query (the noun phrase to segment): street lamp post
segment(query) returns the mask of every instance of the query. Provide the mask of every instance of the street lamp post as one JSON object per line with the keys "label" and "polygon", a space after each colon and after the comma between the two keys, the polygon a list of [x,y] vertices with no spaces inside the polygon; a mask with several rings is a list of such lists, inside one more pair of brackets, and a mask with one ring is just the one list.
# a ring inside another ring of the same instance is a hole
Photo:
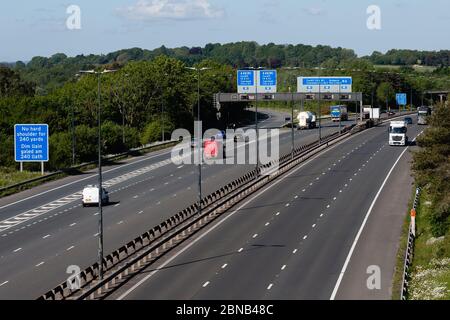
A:
{"label": "street lamp post", "polygon": [[[198,139],[197,143],[198,155],[198,214],[200,217],[202,210],[202,184],[201,186],[202,178],[202,151],[201,153],[202,147],[202,136],[201,127],[199,124],[198,129]],[[199,122],[201,121],[200,104],[200,75],[202,71],[210,70],[212,68],[202,67],[204,68],[194,67],[186,67],[187,69],[192,70],[197,72],[197,109],[198,107],[197,114],[197,121]]]}
{"label": "street lamp post", "polygon": [[[292,122],[291,129],[291,157],[293,160],[295,147],[295,142],[294,123],[294,96],[291,85],[289,85],[288,88],[291,98],[290,105],[291,103],[291,124]],[[282,69],[291,70],[297,70],[302,68],[296,67],[285,67]],[[303,99],[302,101],[302,112],[303,110]]]}
{"label": "street lamp post", "polygon": [[98,231],[99,237],[98,260],[99,266],[99,279],[102,280],[103,278],[103,255],[104,257],[103,248],[103,213],[102,202],[103,198],[102,185],[102,157],[101,148],[102,144],[101,135],[101,75],[108,73],[114,72],[117,70],[104,70],[102,71],[89,70],[85,71],[80,71],[80,73],[93,74],[97,75],[97,83],[98,105],[97,113],[98,123],[98,192],[98,202],[99,214]]}

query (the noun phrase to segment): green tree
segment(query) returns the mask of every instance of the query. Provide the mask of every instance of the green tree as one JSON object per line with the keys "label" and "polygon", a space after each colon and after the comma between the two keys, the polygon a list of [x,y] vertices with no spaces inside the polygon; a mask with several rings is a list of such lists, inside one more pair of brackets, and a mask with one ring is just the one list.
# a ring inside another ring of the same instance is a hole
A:
{"label": "green tree", "polygon": [[413,169],[417,183],[421,186],[427,188],[431,197],[430,220],[433,236],[442,236],[448,231],[450,223],[450,122],[450,110],[447,106],[440,105],[434,109],[433,113],[430,119],[430,125],[417,140],[420,150],[414,153]]}
{"label": "green tree", "polygon": [[387,82],[383,82],[378,86],[377,91],[377,97],[381,103],[385,103],[386,105],[386,110],[388,107],[390,102],[394,99],[395,95],[395,92],[393,86],[389,83]]}

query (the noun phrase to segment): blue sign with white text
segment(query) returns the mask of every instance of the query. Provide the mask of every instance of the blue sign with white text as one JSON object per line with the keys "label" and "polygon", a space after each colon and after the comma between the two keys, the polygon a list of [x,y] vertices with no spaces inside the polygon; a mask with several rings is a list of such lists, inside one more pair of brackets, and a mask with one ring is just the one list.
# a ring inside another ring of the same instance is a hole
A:
{"label": "blue sign with white text", "polygon": [[403,106],[407,104],[407,95],[404,93],[397,93],[396,96],[397,105],[403,105]]}
{"label": "blue sign with white text", "polygon": [[262,86],[276,86],[277,82],[277,74],[276,70],[262,70],[264,71],[260,71],[259,76],[259,85]]}
{"label": "blue sign with white text", "polygon": [[254,86],[255,84],[255,80],[254,71],[250,70],[238,70],[237,77],[237,82],[238,86]]}
{"label": "blue sign with white text", "polygon": [[351,85],[352,83],[352,78],[348,77],[342,78],[337,78],[325,77],[321,78],[316,77],[312,78],[303,78],[303,85],[308,86],[322,86],[343,85]]}
{"label": "blue sign with white text", "polygon": [[49,139],[48,124],[17,124],[14,126],[15,148],[15,162],[45,162],[49,161]]}

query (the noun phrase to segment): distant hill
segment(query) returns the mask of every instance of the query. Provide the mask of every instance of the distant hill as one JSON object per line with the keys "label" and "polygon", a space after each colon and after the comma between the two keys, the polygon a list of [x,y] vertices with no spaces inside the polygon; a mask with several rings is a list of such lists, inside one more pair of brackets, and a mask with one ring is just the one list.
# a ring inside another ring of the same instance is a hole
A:
{"label": "distant hill", "polygon": [[180,60],[188,65],[192,65],[206,59],[209,59],[238,68],[250,66],[262,66],[270,68],[278,68],[286,66],[295,67],[324,67],[331,68],[344,67],[348,65],[382,65],[405,66],[410,65],[441,66],[446,67],[450,65],[450,50],[445,50],[436,52],[408,50],[390,50],[386,54],[375,52],[369,56],[359,58],[353,50],[339,47],[335,48],[322,45],[314,46],[299,44],[295,45],[287,44],[280,45],[272,43],[261,45],[255,42],[237,42],[228,44],[211,43],[203,47],[181,47],[169,49],[164,46],[153,50],[134,48],[120,50],[103,55],[78,55],[74,57],[69,57],[62,53],[55,54],[50,57],[34,57],[27,63],[19,61],[11,66],[21,73],[22,77],[26,80],[37,84],[37,88],[48,90],[60,86],[75,75],[81,69],[87,69],[102,65],[118,68],[131,61],[151,60],[160,55],[166,55]]}

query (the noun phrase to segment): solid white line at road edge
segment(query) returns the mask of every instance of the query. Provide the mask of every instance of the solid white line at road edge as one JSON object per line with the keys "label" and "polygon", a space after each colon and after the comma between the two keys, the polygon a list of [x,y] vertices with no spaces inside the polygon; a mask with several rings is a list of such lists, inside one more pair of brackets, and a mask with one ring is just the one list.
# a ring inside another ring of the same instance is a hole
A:
{"label": "solid white line at road edge", "polygon": [[[341,282],[346,271],[348,265],[350,261],[354,250],[370,215],[380,194],[393,171],[398,163],[408,149],[409,149],[409,145],[403,151],[397,159],[391,168],[383,182],[371,204],[368,210],[360,228],[354,240],[339,276],[332,293],[330,300],[335,300],[335,298]],[[423,131],[422,130],[412,141],[413,143],[416,139]]]}
{"label": "solid white line at road edge", "polygon": [[305,162],[293,170],[284,175],[278,180],[275,181],[271,184],[262,190],[258,192],[253,196],[237,208],[232,212],[223,218],[209,229],[189,243],[188,245],[179,251],[150,273],[117,298],[117,300],[122,300],[133,291],[137,288],[144,283],[161,269],[170,263],[180,255],[184,252],[190,248],[196,243],[215,229],[231,217],[237,212],[260,196],[268,190],[275,186],[317,158],[330,151],[342,144],[353,138],[359,136],[357,135],[347,137],[328,148],[314,155]]}
{"label": "solid white line at road edge", "polygon": [[[314,155],[305,162],[300,165],[292,171],[289,172],[262,190],[258,192],[253,196],[237,208],[232,212],[223,218],[209,229],[202,234],[196,238],[185,247],[179,251],[150,273],[117,298],[117,300],[122,300],[133,291],[145,282],[155,274],[162,268],[163,268],[196,243],[232,216],[242,208],[270,189],[274,186],[278,184],[286,178],[293,174],[320,156],[327,153],[335,148],[340,145],[356,137],[361,136],[358,134],[345,137],[344,135],[344,139],[340,141],[328,148]],[[364,133],[371,132],[371,130],[378,127],[373,127],[369,129],[361,132]]]}

